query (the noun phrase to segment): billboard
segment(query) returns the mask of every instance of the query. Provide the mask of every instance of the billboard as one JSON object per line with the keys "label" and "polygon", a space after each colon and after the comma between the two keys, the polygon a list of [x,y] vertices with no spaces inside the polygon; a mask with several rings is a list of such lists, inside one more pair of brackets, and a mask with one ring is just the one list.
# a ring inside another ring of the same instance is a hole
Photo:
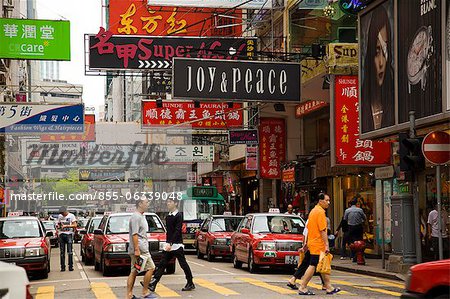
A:
{"label": "billboard", "polygon": [[165,6],[170,6],[193,7],[198,7],[205,8],[203,7],[214,8],[228,8],[251,9],[272,9],[272,1],[262,0],[210,0],[206,1],[202,0],[185,0],[181,1],[177,0],[158,0],[154,1],[152,0],[148,0],[148,5]]}
{"label": "billboard", "polygon": [[25,19],[0,18],[0,58],[20,59],[41,60],[70,60],[70,21],[64,21]]}
{"label": "billboard", "polygon": [[84,124],[85,129],[83,134],[54,134],[50,135],[50,134],[41,135],[40,141],[43,142],[90,142],[95,141],[95,115],[85,115]]}
{"label": "billboard", "polygon": [[416,119],[438,114],[442,112],[442,33],[443,28],[441,16],[443,1],[420,0],[400,0],[398,3],[398,31],[402,33],[398,35],[398,44],[403,46],[398,47],[398,123],[404,123],[409,121],[409,111],[414,110]]}
{"label": "billboard", "polygon": [[173,98],[186,99],[246,100],[265,101],[269,102],[292,101],[300,102],[300,81],[301,65],[296,63],[275,62],[237,61],[205,59],[175,58],[173,68],[172,92]]}
{"label": "billboard", "polygon": [[389,0],[381,3],[369,11],[363,13],[360,17],[360,28],[359,32],[360,36],[360,78],[361,86],[360,90],[361,124],[361,132],[364,133],[370,132],[395,125],[395,103],[394,80],[394,68],[395,64],[394,53],[394,46],[393,1]]}
{"label": "billboard", "polygon": [[206,129],[226,129],[232,127],[243,127],[243,113],[241,104],[235,104],[230,109],[227,103],[200,103],[200,108],[195,108],[193,102],[185,102],[163,101],[161,108],[158,108],[155,101],[142,101],[142,128],[148,128],[177,125],[185,123],[191,128]]}
{"label": "billboard", "polygon": [[142,36],[113,35],[111,31],[107,31],[102,27],[97,35],[88,35],[89,51],[89,70],[113,70],[117,69],[132,70],[143,70],[170,69],[172,66],[172,58],[177,57],[221,59],[228,59],[232,60],[243,59],[250,59],[254,57],[256,48],[256,38],[250,38],[186,37]]}
{"label": "billboard", "polygon": [[240,144],[253,145],[257,145],[258,143],[258,131],[256,130],[229,130],[229,144],[231,145]]}
{"label": "billboard", "polygon": [[259,133],[260,146],[259,147],[259,160],[260,178],[265,179],[279,179],[281,176],[281,163],[285,161],[286,145],[286,134],[285,119],[279,118],[260,118]]}

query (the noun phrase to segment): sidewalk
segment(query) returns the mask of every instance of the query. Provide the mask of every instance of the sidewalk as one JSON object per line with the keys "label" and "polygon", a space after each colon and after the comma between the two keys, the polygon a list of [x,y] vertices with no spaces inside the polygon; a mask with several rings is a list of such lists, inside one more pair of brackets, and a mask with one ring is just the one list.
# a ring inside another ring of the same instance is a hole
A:
{"label": "sidewalk", "polygon": [[402,274],[396,273],[388,272],[384,269],[382,269],[382,259],[365,259],[366,265],[357,265],[356,263],[352,263],[351,259],[341,260],[337,254],[333,259],[332,264],[332,269],[340,271],[358,273],[356,274],[361,274],[390,279],[395,280],[406,281],[406,276]]}

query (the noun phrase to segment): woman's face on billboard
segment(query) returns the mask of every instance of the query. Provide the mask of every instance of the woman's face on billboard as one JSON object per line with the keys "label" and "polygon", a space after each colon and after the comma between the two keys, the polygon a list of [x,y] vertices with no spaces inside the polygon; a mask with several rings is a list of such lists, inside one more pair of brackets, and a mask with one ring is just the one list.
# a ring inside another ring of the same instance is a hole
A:
{"label": "woman's face on billboard", "polygon": [[387,60],[388,51],[387,42],[388,44],[387,28],[385,25],[379,32],[377,36],[376,51],[376,53],[374,59],[376,74],[376,79],[379,86],[381,86],[383,83],[385,76]]}

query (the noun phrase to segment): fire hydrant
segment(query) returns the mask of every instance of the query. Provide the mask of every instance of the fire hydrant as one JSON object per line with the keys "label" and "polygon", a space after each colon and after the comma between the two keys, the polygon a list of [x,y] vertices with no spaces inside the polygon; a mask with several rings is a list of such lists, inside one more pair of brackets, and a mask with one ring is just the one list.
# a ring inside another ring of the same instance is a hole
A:
{"label": "fire hydrant", "polygon": [[364,251],[366,247],[366,246],[365,242],[361,240],[362,241],[356,241],[350,245],[351,250],[356,254],[357,262],[358,265],[365,265]]}

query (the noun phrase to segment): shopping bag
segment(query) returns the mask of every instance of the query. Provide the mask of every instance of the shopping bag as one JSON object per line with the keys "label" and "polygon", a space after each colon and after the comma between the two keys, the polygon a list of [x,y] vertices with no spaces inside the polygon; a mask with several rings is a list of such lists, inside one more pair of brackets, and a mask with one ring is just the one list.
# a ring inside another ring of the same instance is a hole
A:
{"label": "shopping bag", "polygon": [[315,271],[323,274],[330,274],[331,272],[331,263],[333,256],[331,253],[320,252],[319,262]]}

